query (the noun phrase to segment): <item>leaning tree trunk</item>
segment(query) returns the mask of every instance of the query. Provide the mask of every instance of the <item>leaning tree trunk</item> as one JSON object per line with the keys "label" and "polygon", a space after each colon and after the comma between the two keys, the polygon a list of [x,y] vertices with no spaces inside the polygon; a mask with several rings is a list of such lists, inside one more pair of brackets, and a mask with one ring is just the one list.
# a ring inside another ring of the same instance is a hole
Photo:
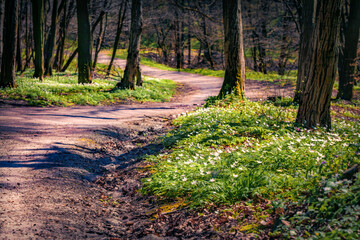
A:
{"label": "leaning tree trunk", "polygon": [[331,95],[335,79],[336,69],[336,56],[338,48],[340,24],[341,7],[345,0],[333,0],[331,1],[319,1],[316,8],[316,21],[313,36],[311,61],[309,65],[309,79],[306,81],[304,91],[301,98],[296,122],[302,124],[309,128],[318,126],[331,128],[330,105]]}
{"label": "leaning tree trunk", "polygon": [[44,0],[32,0],[33,22],[33,31],[35,47],[35,69],[34,78],[38,78],[42,81],[43,81],[44,69],[44,54],[43,56],[44,48]]}
{"label": "leaning tree trunk", "polygon": [[301,23],[300,44],[298,60],[298,70],[296,87],[294,99],[294,102],[299,102],[305,86],[308,79],[308,74],[310,62],[310,57],[312,54],[312,49],[311,45],[312,41],[312,35],[314,27],[314,18],[313,16],[315,7],[316,7],[317,0],[303,0],[303,5],[301,17]]}
{"label": "leaning tree trunk", "polygon": [[102,41],[105,33],[107,22],[107,13],[105,16],[106,21],[104,21],[104,17],[101,19],[100,24],[99,34],[96,42],[94,58],[93,65],[93,71],[97,70],[96,69],[97,62],[98,58],[98,55],[101,49]]}
{"label": "leaning tree trunk", "polygon": [[339,90],[337,96],[338,99],[351,100],[353,96],[354,76],[355,66],[355,62],[357,55],[357,49],[359,37],[360,23],[360,0],[351,0],[350,5],[350,12],[348,20],[347,25],[344,30],[345,44],[343,50],[343,59],[339,68]]}
{"label": "leaning tree trunk", "polygon": [[12,88],[16,86],[15,81],[15,57],[16,47],[18,16],[18,0],[5,0],[5,9],[6,9],[5,13],[3,33],[4,39],[4,46],[3,44],[4,49],[2,54],[2,58],[5,61],[2,61],[0,79],[0,87],[4,88],[5,87],[10,87]]}
{"label": "leaning tree trunk", "polygon": [[88,7],[88,0],[77,0],[77,9],[78,31],[78,72],[79,70],[78,79],[78,83],[91,83],[92,81],[91,73],[92,65],[91,67],[92,55],[92,39],[91,35],[89,18]]}
{"label": "leaning tree trunk", "polygon": [[124,0],[119,10],[118,16],[117,29],[114,43],[113,48],[113,50],[110,62],[108,68],[107,72],[107,76],[109,76],[111,69],[113,65],[113,62],[115,58],[117,49],[119,45],[120,40],[120,36],[121,34],[124,21],[127,7],[128,3],[128,0]]}
{"label": "leaning tree trunk", "polygon": [[46,42],[44,55],[45,59],[44,63],[45,75],[48,76],[52,76],[52,71],[54,56],[53,52],[56,44],[58,19],[58,0],[54,0],[53,3],[50,32]]}
{"label": "leaning tree trunk", "polygon": [[226,94],[233,93],[242,98],[243,100],[245,97],[245,63],[243,41],[242,23],[241,14],[241,0],[223,0],[223,14],[224,28],[225,40],[224,44],[225,64],[225,77],[219,95],[220,98],[223,98]]}
{"label": "leaning tree trunk", "polygon": [[139,69],[140,60],[139,57],[139,53],[141,37],[142,27],[142,0],[132,0],[131,18],[130,37],[128,51],[127,61],[125,70],[124,75],[120,83],[120,88],[135,89],[135,78],[139,79],[141,75]]}

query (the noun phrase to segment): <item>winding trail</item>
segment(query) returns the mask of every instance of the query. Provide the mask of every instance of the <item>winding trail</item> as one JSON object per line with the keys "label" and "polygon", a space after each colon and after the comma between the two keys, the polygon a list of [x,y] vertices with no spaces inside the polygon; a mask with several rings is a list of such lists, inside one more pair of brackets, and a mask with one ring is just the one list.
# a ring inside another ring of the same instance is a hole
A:
{"label": "winding trail", "polygon": [[[170,72],[148,67],[142,66],[142,74],[149,76],[173,80],[189,87],[191,91],[179,97],[174,101],[163,103],[151,103],[111,106],[91,106],[64,108],[60,107],[43,108],[37,107],[0,107],[0,235],[0,239],[81,239],[85,238],[100,239],[105,239],[110,235],[103,235],[92,226],[107,220],[102,218],[101,208],[96,204],[99,187],[93,183],[95,174],[101,174],[98,169],[112,163],[113,159],[102,159],[101,163],[94,154],[79,143],[96,130],[117,126],[126,127],[129,122],[142,121],[150,117],[174,115],[182,112],[191,110],[202,104],[207,97],[218,93],[223,79],[180,72]],[[290,93],[291,89],[281,90],[273,86],[254,81],[247,81],[246,96],[251,99],[264,98],[270,95],[285,95]],[[108,56],[100,53],[99,62],[106,64],[109,60]],[[124,66],[125,61],[117,59],[115,65]]]}

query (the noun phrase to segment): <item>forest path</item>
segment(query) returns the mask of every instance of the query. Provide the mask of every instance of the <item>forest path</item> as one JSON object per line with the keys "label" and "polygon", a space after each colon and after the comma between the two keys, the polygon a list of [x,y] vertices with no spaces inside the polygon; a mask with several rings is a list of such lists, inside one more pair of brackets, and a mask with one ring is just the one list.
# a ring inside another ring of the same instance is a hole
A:
{"label": "forest path", "polygon": [[[223,79],[178,72],[170,72],[142,66],[142,74],[150,76],[174,80],[187,86],[188,94],[177,97],[174,101],[163,103],[151,103],[95,107],[91,106],[64,108],[60,107],[43,108],[37,107],[0,107],[0,239],[106,239],[113,236],[127,236],[123,234],[132,234],[128,228],[136,228],[127,221],[119,221],[124,213],[141,214],[141,207],[128,205],[129,199],[125,200],[120,210],[126,212],[110,211],[99,205],[99,199],[103,194],[107,194],[105,189],[94,182],[95,177],[121,164],[123,160],[131,160],[135,157],[126,155],[129,150],[136,156],[137,134],[146,131],[149,136],[154,132],[153,137],[166,131],[157,129],[165,128],[163,117],[194,109],[196,105],[201,105],[206,97],[217,94]],[[96,134],[113,143],[121,139],[122,146],[117,158],[101,153],[93,137]],[[251,98],[264,98],[270,94],[276,94],[278,90],[271,91],[259,82],[249,81],[246,95]],[[102,53],[98,61],[105,64],[110,58]],[[125,60],[116,60],[115,65],[124,65]]]}

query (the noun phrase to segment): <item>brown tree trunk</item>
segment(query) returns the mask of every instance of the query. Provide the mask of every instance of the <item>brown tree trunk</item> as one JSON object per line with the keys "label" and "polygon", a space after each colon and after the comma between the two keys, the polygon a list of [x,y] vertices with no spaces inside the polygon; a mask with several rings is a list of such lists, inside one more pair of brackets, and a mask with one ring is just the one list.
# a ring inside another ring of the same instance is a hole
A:
{"label": "brown tree trunk", "polygon": [[29,66],[31,58],[32,39],[31,30],[31,26],[30,22],[31,22],[30,18],[31,6],[32,5],[28,4],[28,1],[25,1],[25,53],[26,59],[24,67],[22,71],[25,71]]}
{"label": "brown tree trunk", "polygon": [[350,12],[349,16],[348,21],[344,30],[344,37],[343,60],[341,63],[341,66],[339,66],[339,90],[337,95],[337,99],[352,100],[353,94],[354,78],[355,64],[355,60],[357,56],[357,49],[359,37],[360,23],[360,0],[351,0],[350,5]]}
{"label": "brown tree trunk", "polygon": [[126,9],[127,11],[128,0],[124,0],[119,10],[118,16],[117,29],[114,43],[113,48],[113,50],[110,62],[108,68],[107,76],[109,76],[111,69],[113,65],[114,60],[116,56],[116,52],[119,45],[120,39],[121,34],[123,25],[125,19]]}
{"label": "brown tree trunk", "polygon": [[338,48],[340,24],[340,20],[341,8],[344,3],[344,0],[333,0],[331,1],[319,1],[316,8],[316,17],[315,26],[313,34],[311,61],[309,65],[309,77],[305,84],[304,91],[301,98],[296,122],[302,124],[309,128],[318,126],[331,128],[330,103],[332,90],[335,79],[336,67],[336,55]]}
{"label": "brown tree trunk", "polygon": [[23,5],[23,1],[21,0],[19,6],[20,4],[18,16],[17,33],[17,39],[16,56],[16,71],[21,72],[23,68],[22,64],[21,47],[21,32],[22,20],[21,22],[22,17]]}
{"label": "brown tree trunk", "polygon": [[305,86],[308,79],[308,73],[310,61],[310,57],[312,54],[311,50],[313,50],[311,46],[312,42],[312,36],[315,23],[314,12],[314,8],[315,10],[317,4],[317,0],[303,0],[303,4],[300,24],[301,22],[300,44],[298,60],[298,70],[296,87],[294,99],[294,102],[299,102]]}
{"label": "brown tree trunk", "polygon": [[77,11],[78,33],[78,72],[79,70],[78,77],[78,83],[92,83],[92,63],[91,65],[92,57],[92,40],[90,27],[88,7],[88,0],[77,0]]}
{"label": "brown tree trunk", "polygon": [[284,6],[284,13],[282,19],[282,39],[280,49],[280,54],[278,62],[278,74],[282,76],[283,75],[285,74],[286,67],[289,55],[288,53],[289,49],[289,40],[288,35],[290,31],[289,26],[289,19],[288,12],[286,8],[286,6]]}
{"label": "brown tree trunk", "polygon": [[[0,0],[0,33],[3,29],[3,8],[4,10],[3,6],[4,0]],[[3,35],[1,32],[0,37],[0,67],[2,62],[2,58],[3,42]]]}
{"label": "brown tree trunk", "polygon": [[42,80],[43,82],[44,68],[44,53],[43,55],[44,49],[44,0],[32,0],[33,22],[34,41],[35,45],[35,69],[34,78],[39,78],[41,82]]}
{"label": "brown tree trunk", "polygon": [[0,87],[4,88],[6,87],[10,87],[12,88],[16,86],[15,81],[15,59],[16,47],[18,16],[18,0],[5,0],[5,9],[6,9],[5,13],[3,33],[4,38],[2,58],[3,60],[1,66],[0,83]]}
{"label": "brown tree trunk", "polygon": [[142,0],[132,0],[131,18],[130,37],[128,51],[127,62],[124,74],[124,76],[121,81],[120,86],[122,88],[131,89],[135,89],[135,78],[139,79],[139,75],[141,75],[139,69],[140,60],[139,59],[139,54],[141,37],[142,27]]}
{"label": "brown tree trunk", "polygon": [[50,32],[47,39],[45,47],[44,58],[44,65],[45,73],[43,73],[47,76],[52,76],[52,71],[54,56],[53,52],[56,47],[57,32],[58,18],[58,0],[54,0],[53,3]]}
{"label": "brown tree trunk", "polygon": [[[184,47],[184,39],[183,34],[184,36],[183,29],[183,21],[179,18],[182,18],[182,14],[183,15],[180,8],[178,6],[175,11],[176,18],[175,23],[175,47],[176,63],[177,69],[181,69],[183,68],[184,58],[183,45]],[[179,4],[184,5],[182,0],[180,0],[180,3],[179,2],[179,0],[177,0]]]}
{"label": "brown tree trunk", "polygon": [[[100,26],[98,38],[96,42],[95,50],[95,54],[93,64],[93,71],[97,70],[96,69],[96,67],[99,51],[100,53],[101,47],[101,46],[104,34],[105,33],[106,21],[104,21],[104,17],[103,17],[100,22]],[[106,13],[105,18],[107,18],[107,14]]]}
{"label": "brown tree trunk", "polygon": [[223,14],[224,28],[225,40],[224,44],[225,64],[225,77],[219,95],[220,98],[224,98],[226,94],[233,93],[243,99],[245,98],[245,60],[244,56],[243,35],[242,29],[241,8],[241,0],[223,0]]}

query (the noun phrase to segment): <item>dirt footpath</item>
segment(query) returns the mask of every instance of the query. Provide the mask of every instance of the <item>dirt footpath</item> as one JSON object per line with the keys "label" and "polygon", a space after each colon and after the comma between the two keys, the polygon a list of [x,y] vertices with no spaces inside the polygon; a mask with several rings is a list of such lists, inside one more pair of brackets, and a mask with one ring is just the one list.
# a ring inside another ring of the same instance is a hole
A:
{"label": "dirt footpath", "polygon": [[[163,150],[154,140],[171,128],[170,121],[175,115],[185,111],[189,111],[202,104],[205,98],[218,93],[222,80],[218,78],[201,76],[192,74],[164,71],[143,66],[142,74],[174,80],[187,86],[187,94],[166,103],[151,103],[115,106],[59,108],[16,107],[3,105],[0,110],[0,239],[107,239],[111,238],[132,239],[159,239],[153,234],[161,232],[154,221],[150,221],[151,214],[157,207],[154,199],[141,197],[137,192],[144,174],[134,169],[141,167],[140,157]],[[279,90],[277,86],[270,90],[271,86],[249,81],[247,90],[248,98],[266,98],[265,94],[280,95],[291,90]],[[100,55],[100,62],[106,63],[109,58],[105,55]],[[125,61],[117,60],[115,64],[122,65]],[[206,237],[209,235],[199,235],[198,238]],[[208,234],[213,234],[209,229]]]}

